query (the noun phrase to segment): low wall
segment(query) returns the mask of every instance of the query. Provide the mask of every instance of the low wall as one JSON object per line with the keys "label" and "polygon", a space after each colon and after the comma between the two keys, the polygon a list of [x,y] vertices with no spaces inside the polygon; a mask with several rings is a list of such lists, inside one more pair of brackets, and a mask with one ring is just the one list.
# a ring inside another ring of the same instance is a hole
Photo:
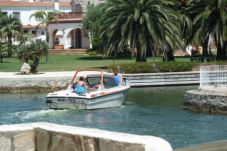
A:
{"label": "low wall", "polygon": [[4,125],[0,126],[0,151],[50,151],[48,150],[57,151],[171,151],[172,149],[169,143],[163,139],[157,137],[149,136],[143,136],[121,133],[107,131],[95,129],[82,128],[69,126],[60,125],[48,123],[34,123],[32,124],[24,124],[8,125]]}
{"label": "low wall", "polygon": [[50,72],[40,73],[36,74],[22,75],[18,73],[8,73],[0,72],[0,93],[6,93],[13,92],[17,93],[30,92],[45,92],[52,91],[52,89],[56,89],[55,90],[66,88],[68,84],[74,73],[75,72]]}
{"label": "low wall", "polygon": [[189,147],[177,149],[173,151],[226,151],[227,149],[227,140],[220,140],[222,141],[209,142],[209,143],[194,145]]}

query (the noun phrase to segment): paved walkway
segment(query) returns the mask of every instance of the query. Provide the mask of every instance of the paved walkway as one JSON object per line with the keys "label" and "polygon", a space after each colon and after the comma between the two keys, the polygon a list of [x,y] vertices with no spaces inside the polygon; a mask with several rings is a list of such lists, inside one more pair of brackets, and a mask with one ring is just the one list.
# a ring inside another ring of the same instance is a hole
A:
{"label": "paved walkway", "polygon": [[39,72],[38,74],[34,74],[22,75],[18,72],[0,72],[0,79],[13,78],[36,78],[43,77],[41,78],[50,77],[72,77],[74,75],[75,71],[62,71],[58,72]]}

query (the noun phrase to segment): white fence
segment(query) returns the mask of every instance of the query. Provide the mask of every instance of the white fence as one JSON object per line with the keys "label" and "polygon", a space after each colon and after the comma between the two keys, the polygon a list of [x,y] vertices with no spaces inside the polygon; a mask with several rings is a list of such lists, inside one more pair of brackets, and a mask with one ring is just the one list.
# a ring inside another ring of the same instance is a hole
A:
{"label": "white fence", "polygon": [[210,65],[208,66],[201,66],[200,69],[200,88],[215,87],[227,88],[227,65]]}
{"label": "white fence", "polygon": [[161,73],[150,73],[132,74],[123,74],[123,78],[125,79],[126,83],[127,84],[133,87],[155,86],[163,86],[182,85],[195,85],[199,84],[200,80],[199,82],[200,75],[199,71],[196,71],[192,72],[179,72]]}

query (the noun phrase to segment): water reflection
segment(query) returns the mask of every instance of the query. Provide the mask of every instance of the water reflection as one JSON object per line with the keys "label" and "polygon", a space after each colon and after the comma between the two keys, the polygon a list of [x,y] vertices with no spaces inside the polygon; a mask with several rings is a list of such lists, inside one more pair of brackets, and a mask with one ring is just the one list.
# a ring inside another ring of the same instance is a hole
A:
{"label": "water reflection", "polygon": [[195,114],[181,109],[184,94],[187,89],[193,89],[197,87],[155,87],[153,88],[135,88],[131,89],[126,97],[126,103],[122,107],[98,110],[87,111],[85,110],[49,110],[45,103],[45,94],[1,94],[0,103],[0,124],[7,124],[31,122],[50,122],[69,125],[94,128],[98,128],[107,130],[123,132],[146,135],[152,135],[162,137],[170,142],[173,147],[176,148],[211,141],[225,139],[227,135],[227,123],[226,116],[216,115]]}

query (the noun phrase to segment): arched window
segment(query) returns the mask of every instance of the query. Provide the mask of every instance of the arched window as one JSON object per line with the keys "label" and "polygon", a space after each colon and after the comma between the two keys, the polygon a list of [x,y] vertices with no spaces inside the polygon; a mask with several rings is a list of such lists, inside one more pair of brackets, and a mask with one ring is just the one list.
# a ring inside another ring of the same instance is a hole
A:
{"label": "arched window", "polygon": [[81,4],[73,4],[72,8],[72,12],[76,12],[79,13],[83,12],[82,9],[82,8]]}
{"label": "arched window", "polygon": [[82,12],[82,8],[81,4],[76,4],[75,8],[75,12]]}

